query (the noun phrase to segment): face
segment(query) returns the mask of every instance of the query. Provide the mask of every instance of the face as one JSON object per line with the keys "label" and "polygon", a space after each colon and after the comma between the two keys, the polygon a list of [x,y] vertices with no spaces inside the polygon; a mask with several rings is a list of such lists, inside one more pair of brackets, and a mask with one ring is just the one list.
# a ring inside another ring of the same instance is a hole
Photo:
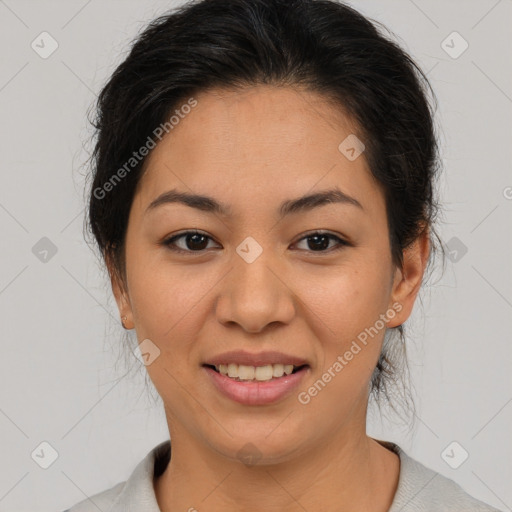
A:
{"label": "face", "polygon": [[[244,448],[256,451],[260,461],[286,461],[329,440],[364,433],[369,383],[380,353],[386,328],[401,324],[410,315],[425,263],[426,245],[409,250],[407,279],[392,264],[383,192],[372,177],[363,153],[358,157],[339,148],[341,142],[358,131],[348,118],[314,93],[262,85],[241,91],[216,90],[196,96],[197,104],[152,150],[131,207],[126,238],[126,283],[112,282],[120,311],[149,352],[147,370],[164,403],[171,436],[207,448],[235,460]],[[246,366],[266,366],[268,362],[305,366],[296,373],[265,382],[256,380],[239,382],[204,365],[208,363],[234,364],[239,361],[260,363]],[[164,193],[171,192],[209,197],[210,201],[180,201]],[[302,197],[330,192],[336,192],[329,202],[319,197],[297,202]],[[248,360],[222,354],[242,351]]]}

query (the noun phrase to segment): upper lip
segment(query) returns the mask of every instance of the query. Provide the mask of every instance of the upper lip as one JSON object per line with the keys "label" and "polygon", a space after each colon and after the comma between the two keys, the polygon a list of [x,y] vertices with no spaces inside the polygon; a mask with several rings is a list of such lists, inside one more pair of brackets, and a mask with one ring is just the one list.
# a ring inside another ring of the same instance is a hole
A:
{"label": "upper lip", "polygon": [[295,366],[300,366],[308,364],[306,360],[300,357],[291,355],[276,351],[268,351],[256,353],[252,353],[245,351],[230,351],[218,355],[208,359],[204,364],[207,365],[217,366],[221,364],[231,364],[229,363],[248,366],[261,366],[277,364],[291,364]]}

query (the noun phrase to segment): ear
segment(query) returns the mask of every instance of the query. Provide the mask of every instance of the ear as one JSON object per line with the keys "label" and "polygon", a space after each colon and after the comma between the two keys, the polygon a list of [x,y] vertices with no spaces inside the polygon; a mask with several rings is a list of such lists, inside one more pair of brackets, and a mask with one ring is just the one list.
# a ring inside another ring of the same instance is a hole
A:
{"label": "ear", "polygon": [[427,226],[421,233],[415,241],[403,251],[403,265],[401,269],[396,267],[389,306],[390,308],[395,302],[401,304],[401,309],[396,308],[397,313],[395,317],[389,321],[387,327],[391,328],[396,327],[404,323],[409,317],[411,313],[418,293],[421,287],[423,277],[430,253],[430,241],[429,230]]}
{"label": "ear", "polygon": [[110,278],[112,290],[116,301],[121,319],[125,318],[126,319],[121,321],[125,329],[133,329],[134,327],[132,309],[127,290],[124,282],[118,271],[117,267],[114,263],[111,256],[106,256],[105,259]]}

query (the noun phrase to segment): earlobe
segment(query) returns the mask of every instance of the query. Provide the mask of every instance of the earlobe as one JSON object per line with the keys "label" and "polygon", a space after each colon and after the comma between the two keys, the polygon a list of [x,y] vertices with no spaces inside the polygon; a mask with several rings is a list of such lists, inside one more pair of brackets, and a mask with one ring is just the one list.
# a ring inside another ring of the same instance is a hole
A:
{"label": "earlobe", "polygon": [[112,290],[117,303],[119,312],[121,317],[121,323],[124,329],[133,329],[133,324],[130,304],[126,293],[123,287],[119,283],[118,279],[114,277],[111,280]]}
{"label": "earlobe", "polygon": [[411,245],[403,251],[403,264],[401,269],[396,268],[390,301],[390,308],[393,303],[399,303],[401,306],[401,310],[388,324],[389,328],[396,327],[404,323],[411,314],[414,304],[422,283],[425,270],[428,260],[430,252],[430,241],[428,229],[425,229]]}
{"label": "earlobe", "polygon": [[121,319],[122,327],[128,330],[134,328],[132,317],[131,305],[129,299],[128,294],[116,269],[111,263],[107,263],[107,267],[110,277],[112,291],[116,301]]}

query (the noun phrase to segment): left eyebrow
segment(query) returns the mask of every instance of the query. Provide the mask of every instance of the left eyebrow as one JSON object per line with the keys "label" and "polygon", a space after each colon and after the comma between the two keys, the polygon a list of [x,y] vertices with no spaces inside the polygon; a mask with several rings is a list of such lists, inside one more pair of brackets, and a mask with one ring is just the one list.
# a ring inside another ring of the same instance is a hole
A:
{"label": "left eyebrow", "polygon": [[[329,204],[336,203],[355,206],[364,211],[363,207],[359,201],[343,192],[337,188],[327,190],[304,196],[291,200],[284,201],[280,206],[278,210],[281,218],[291,214],[309,211],[315,208]],[[163,193],[153,200],[146,209],[146,213],[162,205],[172,203],[180,203],[190,207],[203,211],[227,216],[231,215],[231,207],[222,203],[211,197],[183,192],[174,189]]]}
{"label": "left eyebrow", "polygon": [[309,211],[313,209],[327,204],[338,203],[355,206],[364,211],[364,209],[360,202],[356,199],[337,188],[328,190],[322,191],[314,194],[303,196],[297,199],[285,201],[281,206],[279,210],[281,217],[295,213]]}

